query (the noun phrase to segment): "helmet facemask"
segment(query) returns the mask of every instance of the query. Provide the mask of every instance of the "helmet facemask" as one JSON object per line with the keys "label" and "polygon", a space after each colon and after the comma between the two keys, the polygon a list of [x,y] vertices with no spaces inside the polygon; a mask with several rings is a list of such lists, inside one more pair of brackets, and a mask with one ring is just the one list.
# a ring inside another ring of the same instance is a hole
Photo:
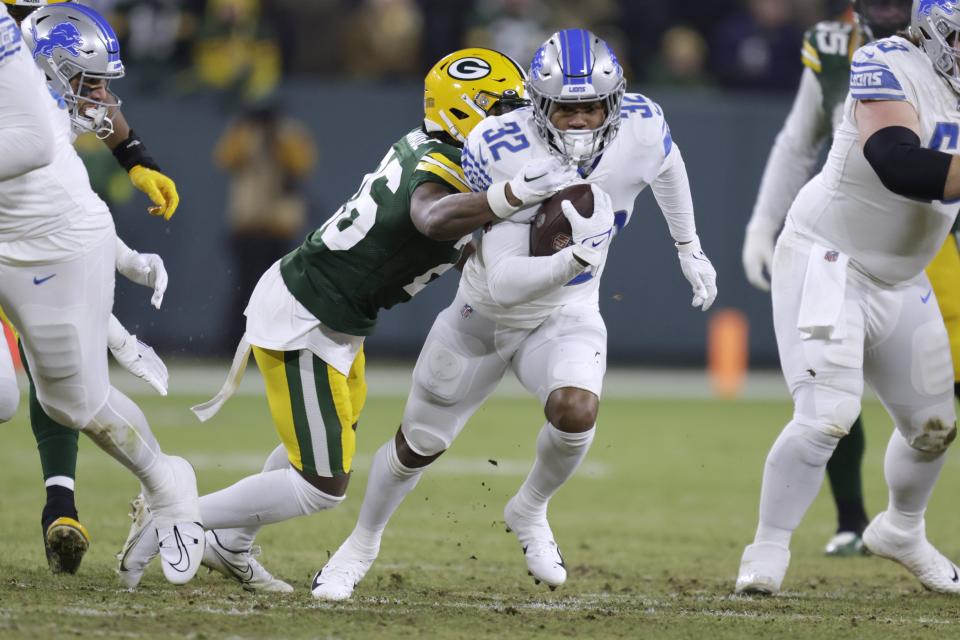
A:
{"label": "helmet facemask", "polygon": [[[603,97],[597,97],[587,100],[565,100],[542,95],[533,86],[528,86],[528,92],[531,96],[533,103],[534,120],[540,135],[552,148],[568,159],[580,163],[588,163],[601,154],[618,133],[621,121],[620,110],[625,84],[621,78],[621,87]],[[557,105],[596,102],[602,103],[605,115],[604,121],[596,129],[586,130],[569,129],[562,131],[552,123],[551,118]]]}
{"label": "helmet facemask", "polygon": [[[110,81],[118,76],[108,76],[80,70],[66,84],[68,92],[61,94],[68,107],[72,128],[76,134],[94,133],[98,139],[105,139],[114,133],[114,125],[110,114],[120,107],[122,101],[109,88]],[[90,95],[93,91],[101,89],[108,97],[104,100],[98,100]]]}
{"label": "helmet facemask", "polygon": [[955,0],[916,0],[911,28],[912,33],[919,38],[920,46],[932,62],[934,67],[948,82],[955,92],[960,93],[960,37],[960,11]]}

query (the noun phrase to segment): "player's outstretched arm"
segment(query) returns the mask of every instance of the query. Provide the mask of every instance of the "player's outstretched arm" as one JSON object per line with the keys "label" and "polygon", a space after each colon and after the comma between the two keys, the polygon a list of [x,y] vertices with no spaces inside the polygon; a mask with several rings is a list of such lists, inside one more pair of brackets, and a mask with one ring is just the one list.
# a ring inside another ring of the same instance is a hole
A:
{"label": "player's outstretched arm", "polygon": [[168,276],[162,258],[156,254],[141,254],[129,248],[118,236],[116,242],[116,254],[115,265],[118,272],[132,282],[154,289],[150,302],[156,309],[160,308],[168,283]]}
{"label": "player's outstretched arm", "polygon": [[148,196],[154,206],[148,208],[149,214],[169,220],[175,212],[179,204],[179,196],[174,181],[160,171],[159,167],[147,151],[143,142],[131,128],[120,110],[116,109],[111,114],[114,130],[104,141],[122,167],[127,171],[134,186]]}
{"label": "player's outstretched arm", "polygon": [[776,236],[794,199],[809,178],[828,130],[827,117],[822,106],[822,89],[819,79],[812,69],[806,67],[791,110],[771,150],[762,178],[756,203],[745,232],[742,254],[742,261],[747,279],[755,288],[769,291],[769,275]]}
{"label": "player's outstretched arm", "polygon": [[864,155],[886,188],[899,195],[928,201],[941,200],[952,200],[960,198],[960,161],[956,155],[922,147],[919,136],[920,126],[918,116],[913,106],[907,101],[884,100],[880,101],[860,101],[856,108],[856,118]]}

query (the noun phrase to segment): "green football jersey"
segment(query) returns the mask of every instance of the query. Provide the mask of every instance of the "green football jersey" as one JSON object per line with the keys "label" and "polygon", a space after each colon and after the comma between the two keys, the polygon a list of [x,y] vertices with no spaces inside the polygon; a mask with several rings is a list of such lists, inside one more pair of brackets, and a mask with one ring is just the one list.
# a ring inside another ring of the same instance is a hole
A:
{"label": "green football jersey", "polygon": [[298,301],[326,326],[349,335],[365,336],[373,333],[379,311],[407,300],[456,263],[467,238],[459,241],[438,241],[429,239],[417,230],[410,216],[410,200],[415,189],[424,182],[437,182],[456,192],[471,191],[460,165],[460,149],[430,137],[418,129],[411,132],[394,144],[375,170],[365,176],[359,189],[323,226],[311,233],[300,247],[282,259],[281,273],[286,286]]}
{"label": "green football jersey", "polygon": [[832,136],[833,131],[842,117],[842,108],[849,90],[850,61],[854,52],[863,44],[858,28],[852,23],[836,21],[822,21],[805,33],[801,57],[803,64],[815,73],[822,89],[822,106],[826,117],[826,134]]}

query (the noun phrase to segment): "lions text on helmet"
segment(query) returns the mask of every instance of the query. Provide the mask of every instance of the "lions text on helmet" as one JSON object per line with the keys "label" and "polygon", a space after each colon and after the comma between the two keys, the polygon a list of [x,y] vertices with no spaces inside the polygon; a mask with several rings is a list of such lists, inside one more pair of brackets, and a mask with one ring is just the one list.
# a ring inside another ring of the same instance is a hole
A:
{"label": "lions text on helmet", "polygon": [[109,91],[109,81],[123,77],[124,69],[115,32],[103,17],[87,7],[74,3],[63,3],[41,7],[25,18],[22,24],[23,36],[37,63],[47,76],[51,89],[62,97],[68,109],[74,131],[78,134],[93,132],[101,139],[109,136],[114,130],[111,115],[120,106],[120,100]]}

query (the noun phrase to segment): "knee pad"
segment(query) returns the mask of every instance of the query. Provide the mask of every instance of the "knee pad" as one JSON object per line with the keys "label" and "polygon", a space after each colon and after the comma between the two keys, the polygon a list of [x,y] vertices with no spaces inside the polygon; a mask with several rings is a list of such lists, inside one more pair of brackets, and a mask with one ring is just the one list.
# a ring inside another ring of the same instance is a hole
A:
{"label": "knee pad", "polygon": [[436,342],[425,346],[425,350],[415,367],[413,374],[414,384],[419,386],[433,403],[443,406],[453,405],[465,395],[466,387],[464,379],[467,368],[467,359],[462,355],[450,349],[441,343]]}
{"label": "knee pad", "polygon": [[767,463],[776,465],[780,455],[787,451],[798,456],[805,464],[816,467],[825,467],[842,436],[825,431],[815,424],[806,423],[793,419],[784,429],[774,444],[768,456]]}
{"label": "knee pad", "polygon": [[912,448],[929,453],[939,453],[945,451],[955,439],[957,434],[954,400],[951,396],[949,401],[940,403],[922,411],[918,412],[911,417],[909,425],[901,425],[899,419],[897,426],[906,441]]}

